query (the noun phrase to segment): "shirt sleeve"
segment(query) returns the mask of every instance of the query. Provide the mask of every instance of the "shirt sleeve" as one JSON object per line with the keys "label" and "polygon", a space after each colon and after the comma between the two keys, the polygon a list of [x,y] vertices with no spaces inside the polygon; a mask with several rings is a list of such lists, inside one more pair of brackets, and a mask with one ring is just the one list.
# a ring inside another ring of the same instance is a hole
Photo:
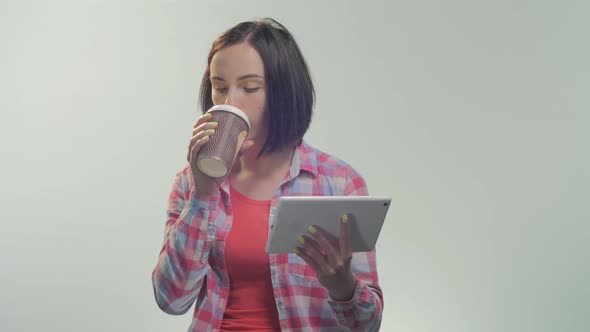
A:
{"label": "shirt sleeve", "polygon": [[[378,280],[375,250],[364,252],[353,253],[351,265],[353,273],[357,279],[357,284],[355,292],[350,301],[340,301],[330,300],[329,303],[338,320],[340,325],[351,331],[378,331],[382,320],[383,304],[383,295]],[[347,173],[346,188],[345,186],[344,195],[349,196],[364,196],[368,195],[367,187],[363,178],[353,169],[349,169]]]}
{"label": "shirt sleeve", "polygon": [[178,315],[186,313],[199,296],[205,297],[207,292],[200,292],[209,268],[208,259],[209,253],[215,237],[215,212],[217,208],[218,196],[204,196],[197,193],[194,189],[190,173],[185,171],[177,174],[168,202],[167,215],[163,245],[159,255],[158,262],[152,273],[152,280],[155,298],[158,305],[162,310],[169,314]]}

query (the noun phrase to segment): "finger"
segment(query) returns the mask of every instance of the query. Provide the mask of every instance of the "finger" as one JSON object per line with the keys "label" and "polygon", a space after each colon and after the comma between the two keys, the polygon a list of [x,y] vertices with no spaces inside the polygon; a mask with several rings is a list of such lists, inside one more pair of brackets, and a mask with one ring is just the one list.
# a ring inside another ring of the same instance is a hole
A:
{"label": "finger", "polygon": [[297,240],[303,247],[306,251],[313,259],[322,269],[323,272],[326,269],[322,268],[327,266],[327,262],[325,256],[324,256],[320,247],[315,240],[307,236],[300,236]]}
{"label": "finger", "polygon": [[189,149],[187,157],[187,161],[191,164],[193,159],[196,158],[197,155],[202,146],[209,141],[209,136],[205,136],[195,142],[192,146],[189,146]]}
{"label": "finger", "polygon": [[320,227],[310,226],[307,231],[313,236],[322,252],[325,252],[326,256],[327,263],[333,266],[338,262],[338,257],[340,253],[333,244],[328,238],[328,233]]}
{"label": "finger", "polygon": [[341,217],[340,228],[340,235],[339,242],[340,252],[341,256],[347,258],[352,256],[352,252],[350,242],[350,220],[349,215],[345,214]]}
{"label": "finger", "polygon": [[218,126],[218,122],[204,122],[198,125],[199,126],[194,127],[192,131],[193,135],[197,134],[198,132],[203,131],[210,129],[216,129]]}
{"label": "finger", "polygon": [[199,117],[197,121],[193,127],[194,128],[195,128],[204,123],[210,120],[212,116],[212,114],[211,113],[207,113]]}
{"label": "finger", "polygon": [[[305,261],[314,271],[319,271],[320,268],[316,261],[310,256],[304,248],[300,247],[297,247],[293,249],[294,253]],[[317,276],[317,272],[316,273]]]}
{"label": "finger", "polygon": [[189,143],[187,155],[187,160],[191,163],[191,153],[199,151],[201,146],[207,142],[207,140],[202,141],[198,149],[194,150],[195,144],[204,138],[204,137],[209,136],[215,133],[215,129],[218,125],[217,122],[206,122],[211,119],[211,115],[212,114],[208,113],[199,118],[193,129],[193,135]]}
{"label": "finger", "polygon": [[208,129],[201,131],[193,135],[190,142],[189,143],[189,147],[190,147],[196,143],[199,140],[205,137],[206,136],[210,136],[214,134],[215,134],[216,130],[214,129]]}

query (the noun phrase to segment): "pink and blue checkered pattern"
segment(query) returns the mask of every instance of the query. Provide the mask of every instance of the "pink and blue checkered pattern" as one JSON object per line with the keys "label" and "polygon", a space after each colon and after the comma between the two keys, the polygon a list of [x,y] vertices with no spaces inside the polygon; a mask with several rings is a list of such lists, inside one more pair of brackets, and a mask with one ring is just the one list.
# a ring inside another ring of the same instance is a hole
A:
{"label": "pink and blue checkered pattern", "polygon": [[[195,192],[190,167],[186,166],[176,177],[169,199],[163,247],[152,276],[156,302],[163,311],[175,315],[184,314],[195,304],[192,323],[188,331],[219,331],[230,288],[224,257],[225,242],[232,225],[232,211],[229,184],[225,180],[220,189],[219,194],[204,200]],[[352,300],[345,302],[333,301],[326,290],[317,280],[314,272],[304,261],[294,254],[269,254],[272,284],[282,331],[379,331],[383,307],[383,298],[377,275],[375,252],[353,253],[352,269],[358,281],[356,290]],[[284,196],[321,195],[367,195],[367,188],[364,180],[353,168],[344,162],[318,150],[303,142],[295,152],[288,175],[272,199],[269,219],[271,223],[275,213],[279,197]]]}

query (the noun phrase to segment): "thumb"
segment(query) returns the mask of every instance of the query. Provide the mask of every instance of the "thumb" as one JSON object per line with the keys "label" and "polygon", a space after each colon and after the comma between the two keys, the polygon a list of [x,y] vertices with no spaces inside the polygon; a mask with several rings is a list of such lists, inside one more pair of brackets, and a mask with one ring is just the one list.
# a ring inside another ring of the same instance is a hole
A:
{"label": "thumb", "polygon": [[254,141],[252,140],[245,140],[242,144],[240,151],[242,152],[246,151],[251,148],[254,144]]}

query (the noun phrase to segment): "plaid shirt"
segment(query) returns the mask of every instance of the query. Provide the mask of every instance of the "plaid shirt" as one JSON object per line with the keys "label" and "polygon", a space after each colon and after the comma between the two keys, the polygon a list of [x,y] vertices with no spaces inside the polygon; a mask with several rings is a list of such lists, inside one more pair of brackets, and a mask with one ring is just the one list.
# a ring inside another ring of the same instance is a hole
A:
{"label": "plaid shirt", "polygon": [[[230,289],[229,279],[225,265],[224,247],[232,224],[232,207],[228,181],[223,182],[218,193],[211,198],[204,200],[195,192],[190,167],[186,166],[176,177],[169,199],[164,242],[152,278],[156,302],[163,311],[175,315],[184,314],[196,303],[192,323],[188,331],[218,331],[222,320]],[[353,253],[352,270],[357,279],[357,287],[352,300],[345,302],[331,300],[328,291],[317,281],[314,270],[295,254],[269,254],[270,268],[274,295],[282,331],[378,331],[384,306],[376,268],[375,251],[370,252]],[[272,223],[280,196],[367,195],[367,188],[364,180],[355,170],[344,162],[317,150],[303,142],[295,152],[288,175],[276,191],[271,202],[269,222]]]}

